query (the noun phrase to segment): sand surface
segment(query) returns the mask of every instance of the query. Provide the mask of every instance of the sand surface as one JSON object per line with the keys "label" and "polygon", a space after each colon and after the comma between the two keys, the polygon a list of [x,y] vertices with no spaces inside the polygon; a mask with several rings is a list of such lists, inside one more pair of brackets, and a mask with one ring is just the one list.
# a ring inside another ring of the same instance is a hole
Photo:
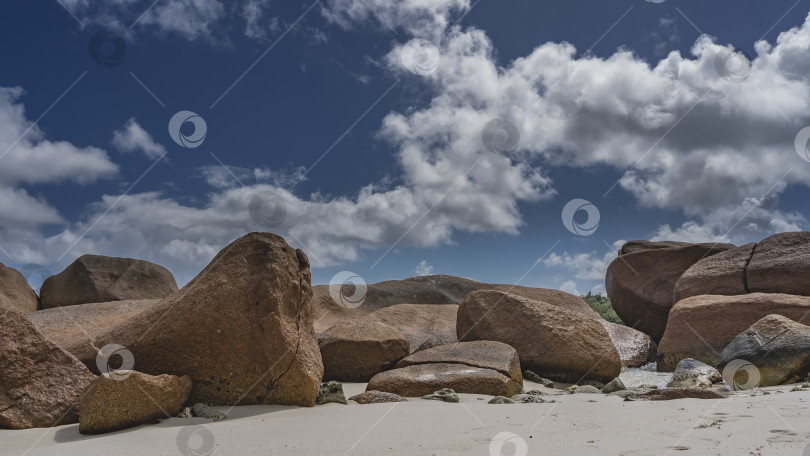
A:
{"label": "sand surface", "polygon": [[[503,405],[489,405],[485,396],[463,395],[460,405],[415,399],[406,403],[366,405],[328,405],[312,408],[270,406],[218,407],[229,414],[227,421],[213,422],[199,418],[184,419],[174,418],[155,424],[98,436],[83,436],[78,433],[78,425],[18,431],[0,430],[0,455],[181,455],[177,440],[197,448],[207,440],[213,445],[212,455],[484,455],[515,456],[515,446],[509,442],[500,450],[492,446],[493,438],[504,432],[514,433],[519,447],[525,441],[525,455],[782,455],[801,456],[810,442],[810,390],[789,393],[790,387],[765,388],[771,395],[735,396],[721,400],[690,399],[659,402],[626,402],[619,398],[600,395],[564,395],[546,399],[558,399],[559,403]],[[346,396],[364,391],[364,384],[346,384]],[[526,382],[526,389],[541,389],[536,385]]]}

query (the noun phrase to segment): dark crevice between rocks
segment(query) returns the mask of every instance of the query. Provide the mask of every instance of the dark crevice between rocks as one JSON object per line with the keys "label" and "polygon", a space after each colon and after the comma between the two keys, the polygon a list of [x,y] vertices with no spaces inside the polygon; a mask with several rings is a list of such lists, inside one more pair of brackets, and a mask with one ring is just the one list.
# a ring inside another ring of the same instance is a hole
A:
{"label": "dark crevice between rocks", "polygon": [[305,284],[302,276],[299,280],[299,300],[297,305],[296,328],[297,339],[295,351],[291,360],[287,367],[284,370],[277,378],[269,383],[265,390],[265,392],[262,396],[262,403],[266,397],[267,398],[276,385],[292,368],[296,360],[300,350],[301,342],[301,310],[304,299],[304,296],[307,284]]}
{"label": "dark crevice between rocks", "polygon": [[743,269],[743,285],[746,293],[751,293],[748,283],[748,268],[753,257],[756,249],[759,243],[755,243],[747,260]]}

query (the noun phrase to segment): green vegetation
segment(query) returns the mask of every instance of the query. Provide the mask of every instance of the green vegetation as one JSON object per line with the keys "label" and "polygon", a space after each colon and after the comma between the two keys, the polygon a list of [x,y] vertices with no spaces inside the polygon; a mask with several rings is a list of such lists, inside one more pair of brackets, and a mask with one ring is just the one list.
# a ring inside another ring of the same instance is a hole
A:
{"label": "green vegetation", "polygon": [[614,310],[609,299],[601,294],[593,294],[589,291],[587,295],[581,296],[590,306],[593,309],[598,313],[606,320],[613,323],[624,324],[624,323],[619,317]]}

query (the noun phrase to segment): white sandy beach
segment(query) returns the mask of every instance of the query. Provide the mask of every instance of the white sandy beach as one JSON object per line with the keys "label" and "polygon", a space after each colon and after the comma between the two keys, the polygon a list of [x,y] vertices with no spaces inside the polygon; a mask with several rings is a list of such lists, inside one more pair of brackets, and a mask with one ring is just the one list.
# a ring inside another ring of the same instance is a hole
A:
{"label": "white sandy beach", "polygon": [[[763,455],[801,455],[810,441],[809,391],[793,392],[787,387],[767,388],[772,394],[753,397],[735,396],[722,400],[689,399],[658,402],[626,402],[617,397],[584,394],[558,396],[559,403],[501,405],[488,405],[486,396],[462,395],[460,404],[413,399],[406,403],[366,405],[328,405],[311,408],[268,406],[249,406],[232,408],[226,421],[214,422],[199,418],[185,419],[173,418],[160,423],[98,436],[80,436],[77,425],[18,431],[1,430],[2,455],[180,455],[176,440],[185,426],[203,425],[214,439],[213,455],[420,455],[514,455],[516,447],[507,443],[500,452],[490,446],[493,438],[501,432],[511,432],[525,440],[528,455]],[[362,392],[365,384],[345,384],[346,396]],[[202,436],[191,440],[192,448],[202,443]],[[526,389],[541,389],[538,385],[526,382]]]}

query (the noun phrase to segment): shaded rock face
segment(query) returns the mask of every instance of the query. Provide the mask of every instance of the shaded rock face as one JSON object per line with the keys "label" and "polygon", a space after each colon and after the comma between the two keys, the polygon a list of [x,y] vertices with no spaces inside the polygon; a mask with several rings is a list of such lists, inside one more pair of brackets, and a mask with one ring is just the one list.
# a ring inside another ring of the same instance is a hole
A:
{"label": "shaded rock face", "polygon": [[366,392],[353,396],[348,399],[362,405],[383,403],[406,402],[408,400],[401,396],[395,394],[378,391],[366,391]]}
{"label": "shaded rock face", "polygon": [[471,342],[463,342],[427,349],[409,356],[399,362],[396,367],[401,368],[414,365],[443,363],[458,364],[495,370],[522,385],[523,378],[518,354],[514,348],[504,343],[493,341],[473,341]]}
{"label": "shaded rock face", "polygon": [[[806,378],[810,370],[810,327],[780,315],[768,315],[734,338],[721,353],[718,362],[718,368],[722,370],[729,366],[730,369],[738,369],[730,364],[736,360],[743,360],[753,365],[760,380],[749,386],[771,386],[796,382]],[[724,371],[724,375],[736,382],[734,372],[728,373]]]}
{"label": "shaded rock face", "polygon": [[634,250],[617,258],[609,265],[606,276],[606,289],[612,305],[619,316],[626,324],[648,334],[656,342],[660,341],[664,334],[670,309],[673,305],[673,291],[678,280],[690,267],[699,261],[734,247],[730,245],[694,244],[681,247],[667,247],[644,250]]}
{"label": "shaded rock face", "polygon": [[810,275],[810,232],[793,232],[776,234],[761,241],[757,244],[747,270],[748,287],[751,292],[780,293],[810,296],[810,283],[807,279]]}
{"label": "shaded rock face", "polygon": [[777,314],[804,323],[810,323],[810,297],[781,294],[752,293],[738,296],[721,296],[705,295],[688,298],[677,303],[672,309],[665,334],[658,347],[658,371],[673,371],[680,360],[687,358],[693,358],[710,365],[717,365],[719,353],[738,335],[762,318],[771,314]]}
{"label": "shaded rock face", "polygon": [[0,428],[21,429],[74,423],[79,420],[79,400],[83,392],[95,377],[80,361],[41,335],[21,310],[10,308],[0,311]]}
{"label": "shaded rock face", "polygon": [[393,368],[399,360],[407,356],[410,352],[409,342],[404,335],[392,327],[382,323],[357,321],[357,322],[340,324],[328,329],[326,336],[319,341],[320,351],[324,366],[324,380],[334,380],[346,382],[367,382],[375,375],[386,370]]}
{"label": "shaded rock face", "polygon": [[[182,289],[124,322],[94,337],[96,348],[117,343],[132,352],[134,359],[134,369],[150,374],[188,375],[192,381],[191,402],[203,402],[211,405],[268,404],[314,406],[323,374],[323,367],[312,324],[311,293],[309,263],[303,251],[292,249],[281,237],[267,233],[253,233],[242,237],[222,250],[203,271]],[[79,351],[80,359],[96,370],[96,352],[83,348]]]}
{"label": "shaded rock face", "polygon": [[370,314],[360,317],[357,321],[379,322],[391,326],[403,334],[408,339],[411,352],[423,349],[457,342],[456,331],[456,317],[458,305],[404,304],[399,304],[375,311]]}
{"label": "shaded rock face", "polygon": [[43,309],[81,304],[136,299],[161,299],[178,290],[174,277],[166,268],[146,261],[126,258],[118,258],[94,255],[83,255],[62,272],[45,280],[40,291]]}
{"label": "shaded rock face", "polygon": [[508,377],[495,370],[468,366],[460,364],[437,363],[439,364],[420,364],[392,370],[381,373],[372,378],[367,387],[367,391],[373,390],[391,393],[406,397],[420,397],[431,394],[443,388],[450,388],[459,393],[478,394],[510,397],[522,391],[522,386]]}
{"label": "shaded rock face", "polygon": [[575,383],[588,377],[608,382],[618,376],[621,369],[621,359],[605,328],[597,321],[581,313],[568,310],[545,303],[498,291],[478,291],[468,295],[459,307],[457,323],[457,331],[460,341],[491,340],[506,343],[516,349],[522,366],[552,380]]}
{"label": "shaded rock face", "polygon": [[316,402],[317,405],[324,405],[330,403],[335,403],[344,405],[348,405],[341,383],[336,381],[330,381],[328,382],[322,383]]}
{"label": "shaded rock face", "polygon": [[691,296],[705,295],[740,295],[749,293],[746,270],[752,258],[756,244],[751,243],[740,247],[722,252],[704,259],[691,266],[680,278],[676,284],[673,293],[674,303]]}
{"label": "shaded rock face", "polygon": [[106,373],[96,378],[86,391],[80,403],[79,433],[94,434],[110,432],[173,417],[179,413],[191,390],[191,380],[187,377],[178,377],[170,375],[151,376],[135,371],[118,371],[113,374]]}
{"label": "shaded rock face", "polygon": [[15,308],[27,313],[34,312],[38,309],[39,304],[39,300],[36,294],[31,288],[24,276],[18,271],[12,268],[7,267],[0,262],[0,312],[8,308]]}

